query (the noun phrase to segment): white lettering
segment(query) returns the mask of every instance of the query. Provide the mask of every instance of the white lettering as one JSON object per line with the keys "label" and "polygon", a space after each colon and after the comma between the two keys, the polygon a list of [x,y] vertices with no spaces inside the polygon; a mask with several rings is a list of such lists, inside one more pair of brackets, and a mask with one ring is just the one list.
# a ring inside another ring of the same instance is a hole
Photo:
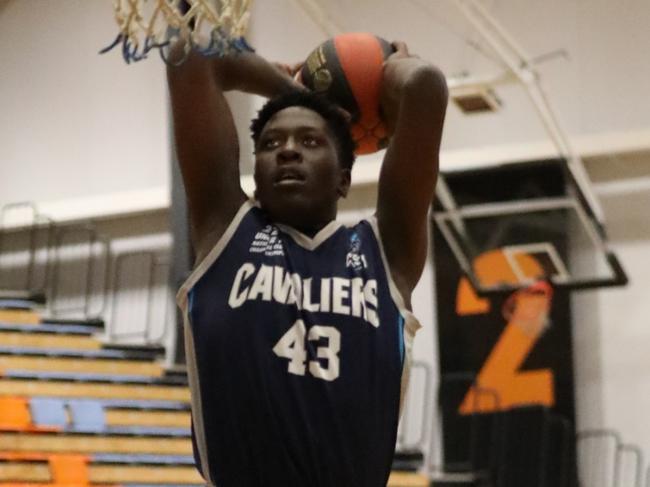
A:
{"label": "white lettering", "polygon": [[259,270],[251,287],[248,296],[248,300],[256,300],[260,294],[262,296],[262,300],[267,301],[271,301],[273,278],[273,268],[270,266],[262,265]]}
{"label": "white lettering", "polygon": [[244,288],[240,293],[239,291],[243,281],[252,275],[255,271],[255,266],[250,263],[246,263],[241,266],[236,275],[233,284],[230,294],[228,303],[232,308],[236,308],[242,305],[247,300],[248,288]]}
{"label": "white lettering", "polygon": [[274,270],[273,295],[273,299],[277,302],[282,303],[286,303],[291,286],[291,281],[290,277],[288,273],[285,274],[284,268],[275,265]]}
{"label": "white lettering", "polygon": [[364,293],[366,304],[372,305],[375,309],[367,308],[367,316],[366,320],[374,327],[379,327],[379,321],[377,313],[378,300],[377,297],[377,281],[373,279],[366,282],[364,289]]}
{"label": "white lettering", "polygon": [[[377,281],[373,279],[365,282],[361,276],[350,279],[342,277],[321,278],[319,291],[312,276],[304,279],[297,273],[289,274],[282,266],[261,265],[258,270],[252,263],[244,263],[238,270],[234,278],[228,301],[231,308],[238,308],[248,300],[274,301],[283,304],[292,305],[309,312],[324,312],[352,316],[363,319],[375,327],[379,327]],[[320,294],[320,301],[313,300],[314,294]]]}
{"label": "white lettering", "polygon": [[331,278],[322,278],[321,281],[321,312],[330,312],[330,284]]}
{"label": "white lettering", "polygon": [[314,312],[319,311],[320,306],[316,303],[311,303],[312,278],[308,278],[303,280],[303,306],[302,304],[303,309],[307,311]]}
{"label": "white lettering", "polygon": [[366,314],[365,299],[363,292],[363,279],[359,277],[357,278],[353,278],[351,282],[351,295],[352,315],[356,317],[361,317],[363,312],[364,319]]}
{"label": "white lettering", "polygon": [[291,304],[295,303],[300,310],[301,307],[302,285],[302,281],[300,275],[294,272],[291,276],[292,287],[287,304]]}
{"label": "white lettering", "polygon": [[335,313],[350,315],[350,309],[348,305],[343,304],[344,299],[349,298],[349,293],[348,289],[350,284],[350,280],[338,277],[335,277],[332,279],[333,283],[333,288],[332,292],[333,298],[333,303],[332,311]]}

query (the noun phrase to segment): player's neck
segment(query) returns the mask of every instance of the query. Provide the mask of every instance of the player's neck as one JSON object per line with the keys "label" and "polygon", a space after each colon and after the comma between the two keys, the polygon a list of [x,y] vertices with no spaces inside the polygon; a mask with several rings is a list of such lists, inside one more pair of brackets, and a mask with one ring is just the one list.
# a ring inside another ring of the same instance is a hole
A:
{"label": "player's neck", "polygon": [[261,205],[273,222],[291,227],[309,238],[313,238],[324,228],[329,224],[336,219],[338,211],[337,204],[325,205],[301,204],[285,204],[274,207],[271,205]]}
{"label": "player's neck", "polygon": [[316,227],[306,228],[299,228],[293,227],[297,230],[308,237],[313,239],[326,225],[320,225]]}
{"label": "player's neck", "polygon": [[275,220],[279,223],[291,227],[309,238],[313,238],[324,228],[333,221],[336,220],[336,212],[330,214],[324,215],[320,218],[314,219],[312,215],[310,218],[293,218],[281,219]]}
{"label": "player's neck", "polygon": [[330,223],[335,220],[335,217],[329,219],[326,221],[319,222],[317,223],[311,222],[307,224],[294,223],[290,223],[278,222],[284,224],[293,228],[304,235],[310,238],[314,238],[318,233]]}

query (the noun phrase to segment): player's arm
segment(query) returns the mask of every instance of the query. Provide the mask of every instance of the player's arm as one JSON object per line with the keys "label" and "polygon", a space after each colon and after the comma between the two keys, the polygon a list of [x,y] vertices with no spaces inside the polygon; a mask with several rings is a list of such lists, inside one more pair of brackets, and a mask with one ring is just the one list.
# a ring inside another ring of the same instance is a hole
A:
{"label": "player's arm", "polygon": [[397,285],[406,300],[410,302],[410,296],[421,275],[426,260],[428,239],[427,232],[427,216],[434,194],[438,171],[440,145],[448,97],[448,93],[444,75],[434,66],[416,57],[409,55],[405,43],[395,43],[396,51],[385,63],[381,97],[381,104],[386,122],[392,135],[381,169],[378,192],[377,213],[378,224],[388,262]]}
{"label": "player's arm", "polygon": [[[167,67],[167,76],[170,95],[177,155],[183,177],[189,208],[192,241],[199,261],[206,255],[222,235],[246,197],[240,183],[238,138],[231,111],[224,95],[228,90],[237,90],[271,97],[296,88],[295,84],[288,73],[253,53],[234,54],[223,57],[207,57],[193,52],[181,65]],[[172,58],[182,55],[182,46],[176,46],[172,53]]]}

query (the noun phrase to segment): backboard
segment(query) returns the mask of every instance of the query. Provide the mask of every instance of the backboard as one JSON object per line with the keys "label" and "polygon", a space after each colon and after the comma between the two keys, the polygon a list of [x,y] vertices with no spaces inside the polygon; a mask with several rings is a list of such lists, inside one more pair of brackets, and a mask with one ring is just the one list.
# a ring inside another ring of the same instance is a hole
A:
{"label": "backboard", "polygon": [[581,194],[563,160],[546,160],[451,172],[441,174],[437,191],[437,204],[433,216],[438,229],[475,290],[480,293],[501,292],[524,288],[539,280],[549,281],[556,288],[582,289],[621,285],[627,282],[626,276],[614,253],[609,248],[604,229]]}

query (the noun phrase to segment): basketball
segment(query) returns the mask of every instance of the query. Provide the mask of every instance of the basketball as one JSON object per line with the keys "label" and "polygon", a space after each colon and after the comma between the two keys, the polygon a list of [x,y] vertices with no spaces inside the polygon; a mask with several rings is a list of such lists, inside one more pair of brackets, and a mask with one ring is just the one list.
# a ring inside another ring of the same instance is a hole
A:
{"label": "basketball", "polygon": [[352,135],[357,147],[355,151],[358,155],[372,153],[386,147],[388,140],[387,130],[382,120],[380,106],[380,92],[384,61],[395,50],[388,41],[374,35],[365,33],[348,33],[329,39],[311,52],[297,76],[298,80],[309,89],[323,94],[349,112],[351,116]]}

